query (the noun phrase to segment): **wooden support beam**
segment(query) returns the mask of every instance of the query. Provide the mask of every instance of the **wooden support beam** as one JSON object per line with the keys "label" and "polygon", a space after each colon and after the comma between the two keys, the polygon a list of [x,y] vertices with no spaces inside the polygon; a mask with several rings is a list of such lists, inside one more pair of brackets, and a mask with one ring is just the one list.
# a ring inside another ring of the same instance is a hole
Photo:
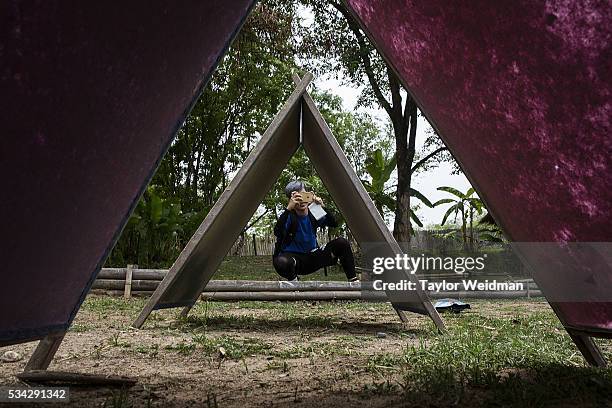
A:
{"label": "wooden support beam", "polygon": [[408,322],[408,318],[406,312],[394,306],[393,307],[394,309],[400,319],[400,320],[402,323],[406,323]]}
{"label": "wooden support beam", "polygon": [[181,311],[180,315],[182,318],[186,318],[188,315],[193,306],[185,306]]}
{"label": "wooden support beam", "polygon": [[79,373],[61,372],[41,370],[33,370],[15,375],[20,380],[29,384],[39,384],[51,386],[72,385],[101,386],[131,387],[137,383],[137,379],[131,377],[108,375],[100,375]]}
{"label": "wooden support beam", "polygon": [[233,245],[237,236],[241,233],[267,192],[273,185],[287,163],[299,147],[297,138],[293,138],[299,131],[299,114],[301,106],[301,97],[314,77],[310,74],[306,74],[301,82],[294,90],[266,130],[239,170],[200,225],[135,321],[133,327],[140,328],[154,308],[163,308],[194,303],[200,295]]}
{"label": "wooden support beam", "polygon": [[61,333],[51,334],[42,339],[28,361],[24,370],[26,372],[37,370],[46,370],[49,366],[61,343],[65,335],[65,331]]}
{"label": "wooden support beam", "polygon": [[[370,295],[379,292],[364,287],[363,281],[360,287],[358,283],[351,283],[356,286],[350,286],[344,282],[329,282],[330,286],[321,286],[313,285],[316,281],[293,283],[295,287],[278,287],[277,282],[271,286],[265,281],[235,281],[210,281],[210,285],[205,288],[203,292],[213,297],[223,292],[295,292],[314,291],[323,293],[329,291],[361,291],[363,300],[368,301]],[[458,291],[424,292],[432,299],[450,298],[465,299],[517,299],[526,298],[527,294],[526,290],[520,291]],[[106,281],[107,283],[95,285],[93,289],[99,293],[115,296],[123,296],[123,281]],[[132,296],[151,296],[157,285],[149,282],[144,285],[144,281],[132,281]],[[531,298],[543,296],[541,291],[530,291]],[[238,282],[247,282],[244,284]]]}
{"label": "wooden support beam", "polygon": [[[311,97],[306,92],[303,96],[302,119],[303,147],[311,162],[334,201],[338,209],[342,213],[351,232],[359,243],[380,243],[387,247],[383,251],[389,256],[402,253],[402,250],[392,235],[364,187]],[[429,315],[441,332],[445,331],[444,323],[424,292],[417,285],[416,290],[404,293],[400,296],[389,291],[387,295],[395,310],[409,311],[421,314]],[[405,274],[404,278],[418,284],[417,279],[413,274]],[[299,75],[294,74],[293,79],[295,83],[300,83]],[[405,316],[398,312],[400,319]]]}
{"label": "wooden support beam", "polygon": [[606,367],[607,363],[601,351],[595,343],[592,337],[584,334],[580,334],[576,333],[569,329],[568,328],[568,333],[587,362],[591,365],[597,367]]}

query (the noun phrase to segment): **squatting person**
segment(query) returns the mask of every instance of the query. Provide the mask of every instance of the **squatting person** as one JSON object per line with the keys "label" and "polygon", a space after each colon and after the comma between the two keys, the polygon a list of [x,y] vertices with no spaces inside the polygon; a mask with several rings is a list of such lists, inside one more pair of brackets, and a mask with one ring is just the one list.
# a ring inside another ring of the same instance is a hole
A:
{"label": "squatting person", "polygon": [[[323,248],[319,247],[316,237],[317,229],[324,227],[334,227],[338,225],[334,217],[327,211],[324,217],[318,220],[309,210],[309,203],[302,200],[302,193],[305,193],[305,184],[301,181],[297,180],[289,183],[284,190],[289,200],[286,210],[281,214],[274,228],[276,239],[273,261],[274,267],[278,274],[290,281],[298,280],[298,275],[305,275],[313,273],[323,267],[334,265],[339,261],[349,282],[357,282],[353,252],[347,239],[340,237],[330,241]],[[313,202],[323,206],[321,198],[313,194]]]}

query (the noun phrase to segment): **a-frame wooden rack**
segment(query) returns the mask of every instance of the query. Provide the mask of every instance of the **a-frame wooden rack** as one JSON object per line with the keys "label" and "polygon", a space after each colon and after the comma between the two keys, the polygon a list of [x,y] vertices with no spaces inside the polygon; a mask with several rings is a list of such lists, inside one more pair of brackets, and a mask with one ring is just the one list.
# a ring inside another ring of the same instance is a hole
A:
{"label": "a-frame wooden rack", "polygon": [[[165,308],[182,307],[185,316],[195,303],[240,233],[298,148],[302,146],[359,243],[382,243],[388,255],[392,256],[402,252],[374,205],[306,89],[312,79],[312,74],[306,74],[303,79],[294,76],[296,87],[234,178],[217,201],[175,262],[134,323],[133,327],[141,327],[153,310]],[[440,330],[444,330],[443,322],[424,292],[420,289],[400,294],[386,293],[401,319],[405,320],[404,310],[430,316]],[[415,275],[405,274],[406,279],[416,280]]]}

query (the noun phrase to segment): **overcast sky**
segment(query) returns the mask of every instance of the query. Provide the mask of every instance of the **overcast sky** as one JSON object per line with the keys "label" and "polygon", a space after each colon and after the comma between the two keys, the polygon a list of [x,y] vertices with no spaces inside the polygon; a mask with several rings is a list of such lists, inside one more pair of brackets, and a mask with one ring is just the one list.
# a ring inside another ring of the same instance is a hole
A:
{"label": "overcast sky", "polygon": [[[413,187],[425,195],[430,201],[434,202],[442,198],[451,197],[448,193],[438,191],[436,187],[445,186],[451,186],[465,192],[470,186],[469,182],[463,174],[459,175],[451,175],[452,167],[450,163],[442,163],[439,167],[418,174],[413,180]],[[336,80],[332,78],[315,78],[316,87],[330,91],[343,99],[344,108],[349,111],[354,110],[360,92],[359,89],[340,85],[341,81]],[[417,213],[424,225],[440,223],[448,205],[443,205],[435,208],[429,208],[423,205]],[[417,128],[417,150],[421,149],[429,125],[424,118],[419,118],[419,122]],[[383,109],[369,109],[359,108],[368,112],[376,118],[382,123],[388,121],[388,117]]]}

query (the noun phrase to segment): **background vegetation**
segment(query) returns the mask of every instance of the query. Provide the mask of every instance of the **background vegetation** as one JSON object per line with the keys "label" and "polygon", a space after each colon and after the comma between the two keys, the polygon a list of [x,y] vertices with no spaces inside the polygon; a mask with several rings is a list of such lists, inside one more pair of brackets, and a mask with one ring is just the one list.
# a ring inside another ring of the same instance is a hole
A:
{"label": "background vegetation", "polygon": [[[316,88],[310,91],[314,100],[381,213],[392,226],[397,241],[409,243],[414,229],[423,225],[418,216],[418,208],[435,205],[412,186],[413,175],[433,168],[441,161],[454,161],[435,132],[430,131],[422,143],[423,151],[417,151],[417,119],[420,114],[414,102],[402,88],[398,79],[375,50],[341,1],[297,0],[266,0],[257,5],[183,125],[107,261],[107,266],[121,266],[131,263],[146,267],[167,267],[172,263],[261,136],[293,88],[291,73],[308,70],[321,77],[338,77],[347,85],[361,89],[357,107],[379,107],[386,113],[386,123],[381,123],[363,110],[345,111],[340,96]],[[268,234],[285,202],[282,187],[291,179],[302,178],[333,208],[333,202],[301,149],[291,161],[249,225],[248,233]],[[473,212],[457,220],[467,246],[466,222],[473,224],[478,221]],[[339,230],[350,233],[342,223]],[[486,213],[482,207],[476,215]]]}

